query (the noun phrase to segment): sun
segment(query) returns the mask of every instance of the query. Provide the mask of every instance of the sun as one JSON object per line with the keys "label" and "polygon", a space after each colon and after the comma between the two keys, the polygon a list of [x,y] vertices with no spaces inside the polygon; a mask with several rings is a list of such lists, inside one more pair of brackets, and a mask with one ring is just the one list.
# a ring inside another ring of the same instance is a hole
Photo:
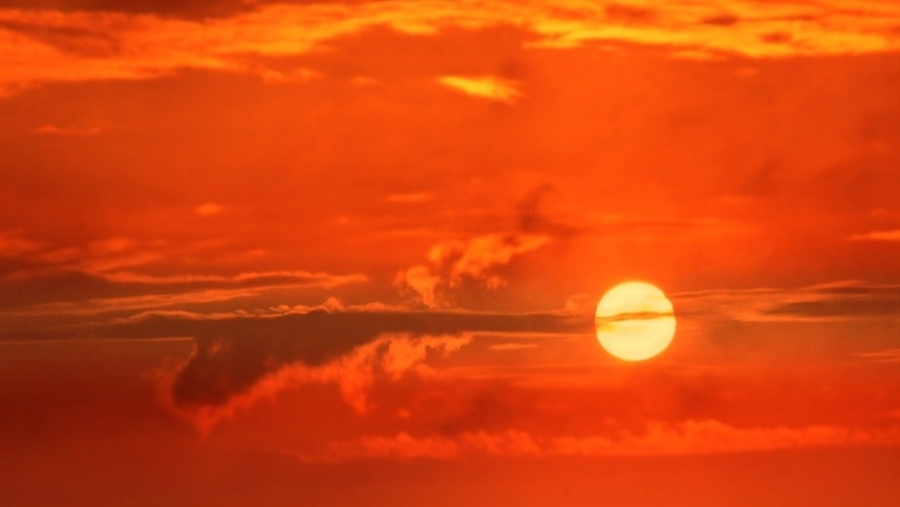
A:
{"label": "sun", "polygon": [[675,335],[676,321],[672,304],[660,289],[650,284],[642,282],[626,282],[612,288],[602,298],[598,304],[596,312],[596,329],[599,342],[613,356],[629,361],[642,361],[656,356],[668,347]]}

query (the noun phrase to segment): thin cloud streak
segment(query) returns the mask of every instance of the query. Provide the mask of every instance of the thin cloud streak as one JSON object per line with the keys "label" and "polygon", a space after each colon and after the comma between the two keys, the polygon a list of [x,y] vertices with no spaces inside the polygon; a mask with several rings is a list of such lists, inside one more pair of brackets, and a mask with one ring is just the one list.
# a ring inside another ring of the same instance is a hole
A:
{"label": "thin cloud streak", "polygon": [[688,316],[697,315],[749,322],[819,322],[867,319],[874,317],[897,318],[900,305],[900,286],[875,284],[858,281],[841,281],[831,283],[795,288],[767,288],[728,290],[716,290],[671,294],[676,314]]}
{"label": "thin cloud streak", "polygon": [[62,136],[85,137],[89,137],[99,135],[104,131],[100,126],[91,126],[81,127],[75,126],[63,127],[52,124],[46,124],[34,128],[30,131],[32,134],[44,136]]}
{"label": "thin cloud streak", "polygon": [[191,275],[164,277],[150,276],[124,272],[101,274],[96,279],[118,284],[128,292],[151,292],[143,295],[125,295],[118,297],[95,298],[30,305],[7,311],[3,317],[9,319],[47,315],[59,316],[64,315],[98,315],[103,313],[166,308],[176,309],[181,306],[201,303],[216,302],[252,297],[274,288],[317,288],[330,289],[341,285],[367,282],[368,278],[363,275],[334,275],[296,271],[280,271],[276,272],[243,273],[235,276]]}
{"label": "thin cloud streak", "polygon": [[892,446],[900,444],[900,433],[895,429],[869,429],[816,425],[793,428],[787,427],[761,427],[739,428],[714,420],[688,420],[680,423],[651,423],[643,432],[605,435],[541,437],[522,431],[513,429],[502,432],[473,431],[450,437],[430,435],[417,437],[404,432],[388,437],[376,436],[331,443],[327,452],[318,455],[295,453],[294,457],[310,462],[320,461],[335,462],[365,459],[394,459],[406,461],[421,459],[460,459],[473,456],[519,457],[594,456],[676,456],[767,451],[819,447],[839,447],[869,445]]}
{"label": "thin cloud streak", "polygon": [[463,93],[470,96],[486,99],[507,104],[513,104],[523,97],[519,89],[520,85],[515,81],[499,78],[492,76],[470,77],[456,76],[442,76],[437,80],[440,84]]}
{"label": "thin cloud streak", "polygon": [[853,241],[873,241],[896,242],[900,242],[900,229],[896,229],[894,230],[876,231],[865,233],[851,235],[847,237],[848,240]]}
{"label": "thin cloud streak", "polygon": [[864,352],[856,354],[857,358],[864,362],[877,363],[900,364],[900,348],[894,348],[878,351],[868,352]]}

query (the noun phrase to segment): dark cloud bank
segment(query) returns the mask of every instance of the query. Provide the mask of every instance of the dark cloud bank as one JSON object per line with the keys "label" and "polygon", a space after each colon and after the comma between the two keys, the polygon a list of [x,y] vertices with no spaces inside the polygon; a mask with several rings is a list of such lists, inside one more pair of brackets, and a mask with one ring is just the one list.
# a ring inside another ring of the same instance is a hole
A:
{"label": "dark cloud bank", "polygon": [[[225,404],[233,396],[245,392],[266,375],[291,364],[299,363],[310,366],[318,366],[340,357],[384,334],[402,333],[414,336],[460,334],[466,332],[549,333],[591,333],[593,328],[593,319],[552,314],[492,314],[448,312],[339,312],[314,311],[307,313],[264,318],[256,317],[239,317],[211,320],[202,320],[164,316],[151,316],[137,321],[88,327],[65,333],[75,339],[132,339],[136,340],[185,336],[194,338],[196,351],[177,373],[172,384],[173,401],[180,406],[217,406]],[[59,331],[46,331],[26,335],[22,332],[4,333],[4,339],[59,338]]]}

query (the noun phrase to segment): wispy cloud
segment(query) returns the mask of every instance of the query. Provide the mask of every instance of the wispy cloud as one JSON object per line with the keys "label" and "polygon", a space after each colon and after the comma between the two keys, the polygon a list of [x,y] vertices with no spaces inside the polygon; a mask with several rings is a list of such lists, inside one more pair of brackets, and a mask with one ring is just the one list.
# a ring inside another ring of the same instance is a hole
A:
{"label": "wispy cloud", "polygon": [[798,321],[809,322],[847,320],[880,316],[889,318],[898,316],[897,310],[900,306],[900,286],[875,284],[858,281],[842,281],[825,284],[794,288],[768,288],[729,290],[717,290],[672,294],[676,314],[703,315],[709,318],[720,318],[751,322]]}
{"label": "wispy cloud", "polygon": [[0,232],[0,256],[9,257],[18,257],[44,249],[44,245],[39,242],[25,238],[19,231],[12,231],[6,233]]}
{"label": "wispy cloud", "polygon": [[332,443],[327,452],[318,455],[299,453],[293,455],[305,461],[343,461],[361,459],[456,459],[480,455],[515,457],[594,456],[644,456],[709,454],[766,451],[815,447],[837,447],[867,445],[900,445],[900,433],[895,429],[870,429],[820,425],[797,427],[736,427],[715,420],[687,421],[677,423],[651,423],[641,432],[601,435],[545,437],[514,429],[500,432],[477,431],[451,436],[432,435],[414,436],[403,432],[392,436],[376,436]]}
{"label": "wispy cloud", "polygon": [[513,104],[521,98],[520,84],[516,81],[490,76],[469,77],[457,76],[443,76],[438,79],[439,83],[447,87],[460,91],[465,94],[471,96],[509,104]]}
{"label": "wispy cloud", "polygon": [[316,78],[321,77],[321,73],[305,68],[297,68],[289,70],[277,70],[264,68],[259,71],[260,78],[266,83],[271,84],[289,84],[304,83]]}
{"label": "wispy cloud", "polygon": [[195,213],[200,216],[205,217],[216,215],[221,213],[224,209],[224,207],[218,204],[209,202],[198,205],[194,208]]}
{"label": "wispy cloud", "polygon": [[478,236],[464,240],[446,242],[433,246],[428,255],[430,263],[426,265],[418,265],[398,273],[394,283],[402,288],[410,288],[427,307],[434,308],[448,305],[446,297],[441,291],[461,286],[465,280],[471,280],[484,286],[489,289],[495,289],[505,285],[506,281],[494,272],[495,268],[506,265],[515,257],[536,250],[550,242],[551,238],[547,235],[510,233]]}
{"label": "wispy cloud", "polygon": [[538,348],[538,345],[534,343],[529,343],[525,344],[521,343],[504,343],[500,344],[490,345],[490,350],[501,351],[513,351],[531,349]]}
{"label": "wispy cloud", "polygon": [[114,312],[118,313],[159,308],[178,308],[182,306],[252,297],[270,288],[306,287],[331,288],[341,285],[368,281],[365,275],[332,275],[324,273],[294,272],[275,272],[243,273],[234,276],[190,275],[160,277],[124,272],[100,273],[94,280],[112,283],[103,287],[105,292],[111,292],[117,286],[115,291],[123,294],[117,297],[81,298],[69,301],[30,305],[6,312],[5,318],[10,318],[46,315],[75,315],[86,316]]}
{"label": "wispy cloud", "polygon": [[[328,290],[339,286],[366,282],[368,277],[359,273],[341,274],[295,270],[246,271],[235,274],[205,274],[179,272],[169,266],[162,271],[155,269],[174,257],[183,255],[196,247],[189,245],[171,246],[166,243],[123,236],[114,236],[88,241],[72,246],[51,244],[30,239],[16,232],[0,234],[0,277],[4,284],[4,296],[0,305],[4,309],[3,320],[8,324],[23,317],[29,326],[35,326],[34,316],[87,316],[115,312],[117,319],[131,312],[165,309],[172,310],[186,310],[185,305],[225,301],[256,296],[269,290],[283,288]],[[198,209],[205,213],[218,212],[219,206],[209,202]]]}
{"label": "wispy cloud", "polygon": [[882,363],[888,363],[892,364],[896,363],[900,363],[900,348],[893,348],[884,350],[869,352],[863,352],[855,355],[863,362]]}
{"label": "wispy cloud", "polygon": [[412,204],[426,202],[431,200],[434,198],[433,194],[426,192],[413,192],[415,193],[392,194],[387,196],[385,200],[389,203],[398,204]]}
{"label": "wispy cloud", "polygon": [[853,241],[865,241],[888,242],[900,242],[900,229],[893,230],[875,231],[866,233],[854,234],[847,237],[848,240]]}
{"label": "wispy cloud", "polygon": [[33,128],[31,131],[32,134],[47,136],[62,136],[87,137],[99,135],[103,131],[101,127],[97,126],[73,126],[63,127],[52,124],[46,124]]}

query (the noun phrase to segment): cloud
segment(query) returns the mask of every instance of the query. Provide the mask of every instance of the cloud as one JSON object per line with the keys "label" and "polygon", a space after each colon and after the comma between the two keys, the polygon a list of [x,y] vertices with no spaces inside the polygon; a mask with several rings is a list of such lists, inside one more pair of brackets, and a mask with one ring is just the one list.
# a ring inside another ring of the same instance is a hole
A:
{"label": "cloud", "polygon": [[[305,384],[336,384],[345,402],[358,414],[366,413],[369,407],[368,393],[376,381],[396,381],[408,374],[428,374],[427,363],[429,356],[438,355],[446,357],[470,343],[472,339],[469,335],[435,335],[413,336],[406,334],[378,335],[372,342],[360,344],[339,356],[321,364],[309,365],[298,357],[253,379],[250,384],[238,373],[247,369],[246,361],[252,361],[258,351],[245,342],[225,341],[200,341],[193,355],[179,371],[166,374],[157,374],[161,389],[162,398],[171,409],[192,421],[202,433],[206,434],[217,424],[265,398],[273,398],[281,391]],[[216,384],[207,384],[206,398],[198,401],[194,387],[198,378],[208,374],[210,365],[225,364],[226,369],[217,369]],[[257,363],[250,366],[265,367]]]}
{"label": "cloud", "polygon": [[877,317],[896,317],[900,302],[900,286],[872,284],[859,281],[842,281],[796,288],[767,288],[732,290],[717,290],[675,294],[671,296],[676,314],[701,315],[712,318],[717,317],[749,322],[810,322],[848,320]]}
{"label": "cloud", "polygon": [[394,281],[395,284],[401,287],[407,287],[416,293],[423,304],[429,308],[437,308],[444,305],[443,300],[435,293],[438,287],[442,282],[441,277],[433,274],[428,266],[418,265],[397,274]]}
{"label": "cloud", "polygon": [[108,324],[134,323],[158,318],[190,320],[198,321],[209,320],[238,319],[263,319],[276,318],[288,315],[303,315],[319,311],[330,312],[399,312],[405,309],[379,302],[373,302],[361,304],[346,305],[339,299],[332,296],[317,305],[308,305],[300,304],[291,306],[284,304],[273,307],[263,308],[257,308],[252,310],[238,309],[230,311],[212,312],[199,312],[184,310],[154,310],[144,311],[124,317],[110,319]]}
{"label": "cloud", "polygon": [[[732,55],[755,58],[775,58],[897,51],[900,43],[895,27],[900,8],[893,2],[860,2],[851,11],[826,1],[765,3],[751,1],[669,2],[637,7],[622,3],[606,5],[589,0],[523,3],[512,0],[478,3],[447,1],[419,2],[392,0],[355,3],[350,11],[343,3],[269,4],[223,12],[221,8],[207,7],[212,15],[180,18],[121,11],[59,11],[35,9],[0,9],[0,30],[5,43],[0,48],[0,58],[4,63],[0,92],[4,97],[42,83],[119,79],[155,79],[189,67],[257,75],[271,83],[303,82],[316,72],[305,68],[288,71],[259,63],[265,58],[298,55],[320,49],[331,41],[382,26],[414,37],[435,36],[450,28],[474,30],[507,25],[527,32],[532,47],[569,48],[596,41],[633,43],[668,48],[673,54]],[[495,100],[513,100],[508,84],[448,75],[457,89]]]}
{"label": "cloud", "polygon": [[862,362],[880,363],[900,363],[900,348],[894,348],[878,351],[857,353],[856,355]]}
{"label": "cloud", "polygon": [[[247,272],[231,276],[211,275],[189,275],[155,276],[122,271],[87,273],[76,271],[53,271],[37,277],[15,278],[4,281],[5,287],[16,290],[15,295],[4,297],[3,307],[9,310],[4,317],[9,318],[46,315],[96,315],[108,312],[122,312],[160,308],[176,308],[183,305],[229,300],[254,296],[273,288],[319,288],[328,289],[343,285],[366,282],[368,278],[361,274],[337,275],[299,271],[281,271]],[[49,290],[56,286],[65,287],[67,292]]]}
{"label": "cloud", "polygon": [[338,442],[330,444],[330,452],[318,459],[324,461],[342,461],[356,459],[393,459],[408,460],[425,458],[436,459],[454,459],[473,454],[483,454],[503,456],[542,455],[542,450],[529,433],[511,430],[503,433],[472,432],[462,434],[455,438],[437,436],[413,437],[406,433],[400,433],[392,437],[372,437],[364,438],[354,441]]}
{"label": "cloud", "polygon": [[437,79],[439,83],[447,87],[460,91],[465,94],[471,96],[509,104],[517,102],[522,96],[519,83],[515,81],[491,76],[470,77],[454,76],[443,76]]}
{"label": "cloud", "polygon": [[895,230],[875,231],[871,232],[851,235],[847,237],[848,240],[853,241],[867,241],[900,242],[900,229]]}
{"label": "cloud", "polygon": [[514,257],[536,250],[550,242],[551,237],[546,235],[510,233],[477,236],[468,239],[441,243],[432,247],[428,255],[430,265],[418,265],[398,273],[394,283],[402,288],[411,289],[426,307],[435,308],[448,305],[446,299],[441,292],[451,288],[459,287],[467,280],[473,281],[489,289],[497,289],[507,282],[494,272],[496,268],[509,264]]}
{"label": "cloud", "polygon": [[[158,249],[146,243],[142,243],[128,237],[118,236],[99,239],[79,245],[56,245],[27,239],[16,233],[0,236],[0,255],[8,257],[7,261],[14,260],[15,269],[3,270],[3,276],[7,279],[24,279],[42,277],[63,272],[100,273],[125,267],[130,267],[145,264],[161,257]],[[3,247],[4,242],[10,245],[30,245],[29,249]]]}
{"label": "cloud", "polygon": [[221,213],[224,209],[222,206],[215,203],[206,203],[198,205],[194,209],[195,213],[200,216],[205,217],[216,215]]}
{"label": "cloud", "polygon": [[[88,315],[114,311],[145,310],[157,308],[173,308],[180,305],[247,297],[275,288],[331,289],[343,285],[366,282],[369,278],[361,274],[336,274],[295,270],[246,271],[235,274],[209,274],[179,273],[171,268],[169,261],[203,253],[210,245],[195,244],[181,245],[122,236],[114,236],[88,241],[74,246],[53,244],[33,240],[15,231],[0,234],[0,275],[4,288],[0,308],[11,311],[2,315],[6,322],[17,316],[54,315]],[[197,210],[212,214],[219,206],[208,202]],[[219,248],[222,242],[212,242],[212,247]]]}
{"label": "cloud", "polygon": [[538,345],[531,343],[527,344],[517,343],[504,343],[500,344],[490,345],[490,350],[503,351],[509,351],[529,349],[533,349],[538,347]]}
{"label": "cloud", "polygon": [[30,131],[32,134],[48,136],[48,135],[57,136],[87,137],[99,135],[103,131],[99,126],[79,127],[69,126],[71,127],[62,127],[52,124],[46,124],[35,128]]}
{"label": "cloud", "polygon": [[195,1],[173,2],[169,0],[145,0],[124,2],[118,0],[4,0],[3,5],[8,8],[27,9],[51,9],[72,12],[84,11],[93,12],[117,12],[135,14],[156,15],[158,16],[201,20],[235,14],[244,11],[250,11],[254,4],[269,0],[241,0],[234,2],[224,2]]}
{"label": "cloud", "polygon": [[434,198],[433,194],[426,192],[414,192],[416,193],[393,194],[387,196],[386,200],[388,203],[399,204],[413,204],[425,202],[432,200]]}
{"label": "cloud", "polygon": [[555,438],[550,449],[551,454],[562,455],[629,455],[633,456],[650,455],[677,455],[764,451],[810,447],[873,445],[895,445],[900,443],[900,434],[895,430],[871,430],[823,425],[815,425],[796,428],[780,427],[736,427],[715,420],[689,421],[677,424],[652,424],[644,434],[619,437]]}
{"label": "cloud", "polygon": [[470,283],[492,290],[505,286],[507,281],[497,273],[504,266],[508,265],[516,257],[538,250],[558,238],[567,238],[579,232],[576,228],[556,222],[541,212],[541,201],[553,189],[548,183],[533,188],[516,206],[516,228],[508,232],[500,232],[441,242],[431,247],[427,255],[428,263],[417,265],[397,273],[394,282],[402,291],[412,292],[422,304],[429,308],[450,306],[450,292]]}
{"label": "cloud", "polygon": [[41,243],[24,238],[20,233],[13,231],[8,233],[0,232],[0,256],[7,257],[20,257],[43,249],[45,247]]}
{"label": "cloud", "polygon": [[358,412],[366,411],[366,394],[372,378],[395,380],[411,371],[419,375],[429,375],[428,361],[452,354],[470,343],[477,333],[514,335],[582,333],[591,328],[590,320],[550,314],[498,314],[447,312],[381,311],[366,305],[345,307],[330,299],[320,308],[303,313],[288,312],[261,315],[246,311],[199,313],[176,310],[151,312],[130,318],[70,327],[11,329],[4,325],[3,341],[55,339],[63,334],[73,340],[86,339],[139,340],[193,336],[195,351],[186,362],[155,374],[161,398],[204,428],[290,386],[310,382],[337,383],[345,400]]}
{"label": "cloud", "polygon": [[322,77],[321,73],[305,68],[297,68],[285,71],[273,70],[275,69],[262,68],[259,72],[260,77],[266,84],[289,84],[304,83],[316,78]]}
{"label": "cloud", "polygon": [[543,235],[522,234],[520,235],[492,235],[480,236],[473,238],[466,244],[447,244],[439,245],[431,250],[430,257],[433,262],[449,262],[451,266],[450,277],[451,286],[459,285],[466,276],[477,280],[482,279],[490,289],[506,283],[497,277],[488,274],[492,268],[507,264],[516,256],[536,250],[550,242],[550,237]]}
{"label": "cloud", "polygon": [[391,436],[375,436],[331,443],[327,452],[319,455],[295,454],[305,461],[341,461],[361,459],[456,459],[480,455],[508,457],[603,456],[649,456],[713,454],[740,452],[754,452],[817,447],[835,447],[869,445],[900,445],[900,433],[895,429],[868,429],[821,425],[797,427],[736,427],[714,420],[689,420],[677,423],[651,423],[640,432],[603,435],[543,437],[514,429],[498,432],[476,431],[450,436],[427,435],[416,437],[404,432]]}

